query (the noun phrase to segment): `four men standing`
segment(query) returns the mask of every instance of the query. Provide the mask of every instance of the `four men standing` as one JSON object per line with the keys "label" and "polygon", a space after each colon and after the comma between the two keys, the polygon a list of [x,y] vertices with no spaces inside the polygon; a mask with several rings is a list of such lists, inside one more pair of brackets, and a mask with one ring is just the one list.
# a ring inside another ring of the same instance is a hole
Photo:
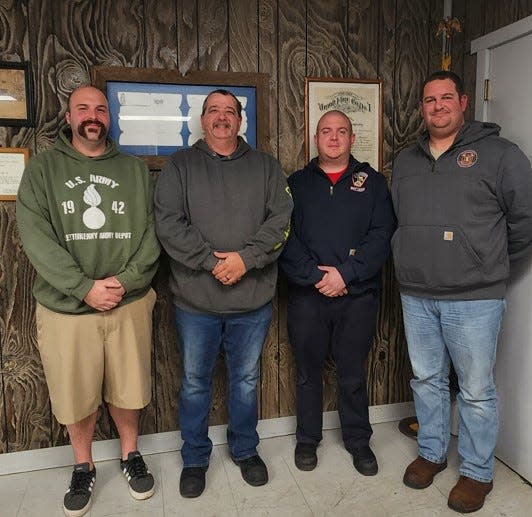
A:
{"label": "four men standing", "polygon": [[[204,139],[170,157],[158,179],[155,197],[156,233],[170,258],[175,317],[183,368],[179,405],[183,466],[179,484],[182,497],[197,497],[203,492],[212,446],[208,433],[213,368],[220,350],[224,353],[228,376],[228,441],[231,457],[248,483],[257,486],[268,482],[268,470],[257,452],[257,387],[261,351],[270,324],[278,258],[286,241],[280,263],[289,280],[288,330],[297,365],[297,422],[295,462],[300,470],[312,470],[317,464],[316,449],[322,437],[322,372],[329,350],[337,363],[338,405],[344,443],[357,470],[364,475],[377,474],[377,460],[371,450],[365,363],[375,332],[381,269],[388,256],[395,218],[385,178],[350,154],[355,138],[349,118],[340,111],[327,112],[319,121],[315,138],[319,156],[289,178],[294,204],[277,160],[250,147],[239,135],[242,105],[230,91],[216,89],[206,97],[201,117]],[[437,72],[425,81],[421,107],[427,130],[417,144],[400,153],[394,164],[392,193],[398,221],[393,250],[414,377],[412,384],[419,424],[419,456],[405,471],[404,483],[413,488],[426,488],[445,466],[449,439],[448,367],[452,360],[458,376],[460,479],[449,495],[449,507],[464,513],[479,509],[492,487],[493,455],[498,431],[493,367],[510,259],[524,255],[532,246],[532,175],[529,162],[517,146],[499,137],[498,125],[463,122],[467,101],[460,78],[451,72]],[[32,159],[24,173],[17,200],[17,216],[22,243],[37,272],[36,286],[38,342],[55,416],[67,426],[77,463],[63,504],[66,515],[81,515],[88,510],[95,473],[90,450],[102,391],[121,438],[122,467],[134,498],[151,497],[154,481],[137,449],[138,410],[150,401],[151,312],[156,298],[150,286],[159,253],[152,211],[152,188],[148,170],[139,160],[118,153],[107,137],[109,118],[106,97],[96,88],[83,87],[73,91],[66,116],[70,129],[62,132],[56,146]]]}

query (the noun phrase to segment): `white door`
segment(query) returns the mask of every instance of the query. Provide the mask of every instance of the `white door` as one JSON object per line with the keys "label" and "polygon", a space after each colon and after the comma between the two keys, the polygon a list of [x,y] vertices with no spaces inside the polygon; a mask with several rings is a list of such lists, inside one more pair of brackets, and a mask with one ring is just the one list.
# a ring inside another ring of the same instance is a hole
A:
{"label": "white door", "polygon": [[[496,456],[530,482],[532,481],[532,259],[527,259],[512,265],[511,278],[507,296],[507,310],[504,318],[497,352],[496,377],[499,400],[500,432]],[[532,78],[532,15],[518,22],[498,30],[472,42],[472,53],[477,52],[476,119],[494,122],[502,127],[501,135],[517,143],[527,156],[532,160],[532,103],[530,95]],[[484,101],[484,79],[489,79],[488,101]]]}

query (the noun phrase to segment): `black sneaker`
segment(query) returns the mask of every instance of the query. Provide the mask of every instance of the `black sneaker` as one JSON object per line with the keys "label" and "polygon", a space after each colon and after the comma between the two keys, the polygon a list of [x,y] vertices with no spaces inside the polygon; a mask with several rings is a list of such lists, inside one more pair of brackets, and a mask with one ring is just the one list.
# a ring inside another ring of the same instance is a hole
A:
{"label": "black sneaker", "polygon": [[372,476],[377,474],[378,470],[378,464],[375,456],[373,452],[369,446],[363,446],[361,447],[354,448],[351,452],[353,456],[353,462],[354,466],[358,472],[365,476]]}
{"label": "black sneaker", "polygon": [[64,497],[63,510],[65,514],[70,517],[79,517],[83,515],[89,510],[91,502],[92,490],[95,480],[96,472],[95,468],[89,471],[89,463],[81,463],[74,466],[70,485]]}
{"label": "black sneaker", "polygon": [[128,454],[127,460],[121,460],[120,465],[122,471],[128,480],[129,490],[133,498],[140,500],[146,499],[152,496],[154,492],[154,479],[143,459],[141,455],[138,451],[133,451]]}
{"label": "black sneaker", "polygon": [[317,463],[316,445],[308,443],[297,443],[296,446],[294,456],[295,464],[298,469],[304,471],[311,471],[316,467]]}
{"label": "black sneaker", "polygon": [[266,484],[268,481],[268,473],[267,468],[263,461],[258,454],[254,456],[241,460],[237,460],[233,459],[233,462],[240,467],[243,479],[249,484],[253,486],[260,486]]}

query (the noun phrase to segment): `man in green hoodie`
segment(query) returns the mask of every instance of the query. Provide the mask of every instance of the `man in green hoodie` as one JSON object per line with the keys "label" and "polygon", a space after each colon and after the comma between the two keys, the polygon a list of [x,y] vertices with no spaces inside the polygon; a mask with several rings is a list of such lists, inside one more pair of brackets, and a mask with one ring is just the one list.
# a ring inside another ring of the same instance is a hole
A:
{"label": "man in green hoodie", "polygon": [[98,407],[104,397],[121,439],[121,469],[128,481],[130,493],[135,499],[146,499],[154,493],[154,480],[137,449],[139,410],[150,402],[151,395],[151,325],[155,294],[150,285],[157,268],[159,246],[155,235],[152,200],[153,186],[148,170],[141,160],[120,153],[107,137],[110,119],[107,101],[103,93],[94,87],[87,86],[76,89],[70,96],[66,116],[68,127],[61,132],[55,146],[30,160],[22,178],[17,198],[17,221],[23,247],[37,274],[33,293],[37,301],[36,311],[38,343],[54,414],[59,422],[67,426],[76,464],[63,506],[66,516],[81,516],[89,510],[95,473],[92,455],[92,443]]}

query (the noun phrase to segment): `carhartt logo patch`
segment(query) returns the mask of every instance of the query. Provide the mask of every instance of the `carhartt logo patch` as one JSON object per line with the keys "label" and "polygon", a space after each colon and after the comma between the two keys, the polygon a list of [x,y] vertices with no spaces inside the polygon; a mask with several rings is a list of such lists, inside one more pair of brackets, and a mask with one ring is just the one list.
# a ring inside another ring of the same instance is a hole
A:
{"label": "carhartt logo patch", "polygon": [[363,192],[365,191],[365,187],[363,187],[364,184],[368,177],[368,174],[364,172],[360,172],[356,173],[352,173],[352,185],[350,189],[357,192]]}
{"label": "carhartt logo patch", "polygon": [[454,235],[452,231],[444,231],[443,237],[445,241],[453,241]]}
{"label": "carhartt logo patch", "polygon": [[467,150],[460,153],[457,158],[457,163],[460,167],[465,168],[471,167],[476,163],[478,159],[478,155],[476,151],[472,150]]}

